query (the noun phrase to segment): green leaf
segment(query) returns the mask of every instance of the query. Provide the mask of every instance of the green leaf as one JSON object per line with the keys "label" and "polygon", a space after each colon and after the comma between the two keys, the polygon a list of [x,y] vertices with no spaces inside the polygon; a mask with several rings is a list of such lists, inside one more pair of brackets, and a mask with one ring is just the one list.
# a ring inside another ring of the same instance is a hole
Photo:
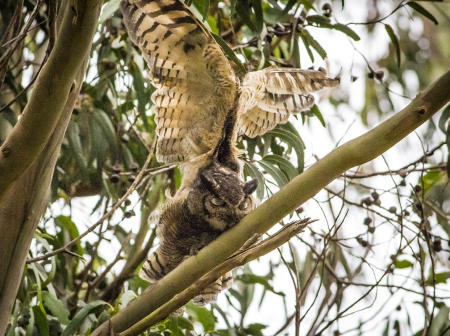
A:
{"label": "green leaf", "polygon": [[330,19],[324,16],[320,15],[309,15],[311,16],[307,16],[306,19],[308,22],[309,23],[315,23],[321,27],[328,28],[333,28],[333,25],[330,24]]}
{"label": "green leaf", "polygon": [[231,48],[228,45],[219,35],[212,33],[212,35],[216,41],[221,47],[227,56],[234,62],[235,62],[239,69],[242,73],[243,75],[246,71],[244,66],[242,63]]}
{"label": "green leaf", "polygon": [[438,25],[438,22],[434,16],[427,10],[421,5],[415,2],[408,2],[407,5],[412,8],[416,11],[424,16],[434,23],[436,25]]}
{"label": "green leaf", "polygon": [[47,291],[43,291],[42,294],[44,304],[46,308],[50,311],[53,316],[57,317],[58,321],[66,326],[69,322],[69,312],[65,307],[62,302]]}
{"label": "green leaf", "polygon": [[95,300],[97,301],[93,301],[86,305],[80,310],[79,310],[64,330],[62,334],[62,336],[68,336],[75,335],[75,334],[86,318],[87,316],[96,310],[100,307],[106,304],[107,303],[101,300]]}
{"label": "green leaf", "polygon": [[310,45],[309,41],[306,36],[305,30],[303,30],[300,35],[301,38],[303,43],[312,62],[314,62],[314,57],[313,53],[311,49],[311,45]]}
{"label": "green leaf", "polygon": [[303,31],[302,29],[302,35],[300,36],[304,37],[309,45],[316,50],[316,52],[320,55],[322,59],[325,59],[327,57],[327,53],[326,52],[323,48],[312,36],[305,28]]}
{"label": "green leaf", "polygon": [[118,9],[120,4],[120,0],[110,0],[103,6],[99,19],[99,23],[101,24],[112,16]]}
{"label": "green leaf", "polygon": [[296,177],[298,173],[297,169],[293,166],[291,162],[282,156],[273,154],[274,155],[268,155],[264,156],[263,160],[267,162],[270,162],[277,165],[286,176],[289,180],[291,180]]}
{"label": "green leaf", "polygon": [[449,317],[450,311],[449,307],[445,306],[444,306],[438,310],[440,311],[434,317],[429,330],[429,336],[438,336],[445,335],[444,332],[445,328],[448,328],[450,325]]}
{"label": "green leaf", "polygon": [[49,336],[49,328],[47,318],[47,316],[44,310],[39,306],[34,306],[32,307],[33,311],[36,325],[40,336]]}
{"label": "green leaf", "polygon": [[[435,273],[434,277],[436,285],[437,284],[444,283],[448,282],[447,281],[450,277],[450,272],[442,272],[438,273]],[[431,272],[428,278],[427,277],[426,284],[429,285],[433,285],[433,278]]]}
{"label": "green leaf", "polygon": [[252,6],[255,13],[256,25],[256,29],[258,33],[261,33],[262,30],[264,25],[263,14],[262,6],[261,4],[261,0],[252,0]]}
{"label": "green leaf", "polygon": [[[59,216],[55,218],[55,223],[61,227],[66,229],[69,233],[70,238],[73,239],[79,236],[79,232],[75,224],[71,219],[70,217],[59,215],[61,216]],[[76,245],[77,249],[77,253],[81,255],[85,252],[84,251],[82,247],[80,242],[77,242]]]}
{"label": "green leaf", "polygon": [[280,169],[272,164],[272,163],[264,161],[264,159],[259,161],[258,162],[258,163],[266,172],[267,173],[273,177],[276,183],[280,188],[289,182],[285,175],[282,173]]}
{"label": "green leaf", "polygon": [[209,10],[210,4],[210,0],[194,0],[194,2],[193,2],[195,6],[198,10],[202,16],[203,21],[204,20],[207,18]]}
{"label": "green leaf", "polygon": [[326,126],[325,121],[322,114],[321,113],[317,105],[315,104],[311,109],[310,111],[318,118],[323,127],[325,127]]}
{"label": "green leaf", "polygon": [[79,164],[82,171],[84,177],[87,177],[87,165],[86,160],[83,154],[83,151],[81,143],[80,133],[80,129],[78,123],[72,120],[69,123],[66,134],[67,138],[69,142],[69,146],[72,148],[75,157]]}
{"label": "green leaf", "polygon": [[263,336],[263,333],[260,331],[267,327],[266,325],[259,323],[253,323],[244,329],[246,335],[261,336]]}
{"label": "green leaf", "polygon": [[346,25],[338,23],[333,25],[333,28],[337,30],[342,32],[352,38],[353,40],[358,41],[360,40],[360,38],[351,28]]}
{"label": "green leaf", "polygon": [[387,317],[386,325],[384,330],[382,336],[387,336],[389,335],[390,323],[389,317],[388,319]]}
{"label": "green leaf", "polygon": [[114,159],[118,157],[118,149],[117,145],[116,132],[113,125],[111,120],[107,114],[103,110],[99,109],[95,109],[95,111],[93,115],[94,119],[98,124],[102,131],[104,138],[106,139],[113,154]]}
{"label": "green leaf", "polygon": [[391,26],[387,24],[385,24],[385,29],[393,45],[396,52],[397,61],[397,65],[400,66],[401,60],[400,46],[399,41]]}
{"label": "green leaf", "polygon": [[236,12],[238,15],[242,20],[252,31],[256,31],[256,28],[253,23],[251,19],[250,9],[250,5],[247,0],[238,0],[240,1],[236,1]]}
{"label": "green leaf", "polygon": [[[285,7],[281,13],[280,17],[281,16],[284,15],[288,14],[288,13],[297,2],[297,0],[289,0]],[[280,19],[282,17],[278,18]],[[284,19],[283,21],[285,21]]]}
{"label": "green leaf", "polygon": [[258,182],[258,186],[256,192],[258,199],[262,200],[264,197],[264,186],[265,180],[264,176],[258,169],[255,165],[251,163],[245,162],[244,169],[244,174],[251,177],[256,178]]}
{"label": "green leaf", "polygon": [[[444,110],[441,115],[439,119],[439,124],[438,122],[439,127],[442,132],[446,133],[446,124],[449,120],[450,122],[450,104],[448,104],[448,105]],[[450,126],[450,123],[449,124]]]}
{"label": "green leaf", "polygon": [[146,113],[146,106],[149,101],[150,97],[149,92],[145,88],[145,81],[143,77],[142,72],[137,65],[133,62],[130,66],[130,71],[133,78],[133,86],[136,93],[136,97],[138,102],[138,111],[143,123],[144,123],[144,128],[148,130],[148,123]]}
{"label": "green leaf", "polygon": [[[295,64],[296,67],[299,68],[301,67],[300,48],[299,44],[299,40],[298,38],[294,38],[293,41],[292,56],[294,60]],[[308,51],[311,52],[311,50]]]}
{"label": "green leaf", "polygon": [[[278,128],[272,130],[268,134],[278,137],[293,148],[295,150],[297,157],[297,169],[300,174],[304,168],[304,150],[305,146],[300,136],[286,129],[278,127]],[[283,125],[285,126],[289,124]]]}
{"label": "green leaf", "polygon": [[395,263],[395,267],[399,269],[408,268],[413,266],[413,263],[408,260],[396,260]]}
{"label": "green leaf", "polygon": [[437,170],[434,170],[427,172],[423,177],[424,191],[426,192],[431,189],[431,187],[440,181],[441,177],[441,172]]}
{"label": "green leaf", "polygon": [[215,330],[216,318],[212,312],[206,308],[197,306],[191,302],[186,305],[186,309],[187,313],[201,323],[203,327],[205,333],[209,333]]}
{"label": "green leaf", "polygon": [[285,296],[284,292],[279,292],[275,291],[273,287],[270,285],[269,281],[265,277],[250,273],[245,273],[241,275],[239,275],[236,279],[236,280],[241,281],[246,284],[258,284],[262,285],[266,289],[274,293],[281,296]]}

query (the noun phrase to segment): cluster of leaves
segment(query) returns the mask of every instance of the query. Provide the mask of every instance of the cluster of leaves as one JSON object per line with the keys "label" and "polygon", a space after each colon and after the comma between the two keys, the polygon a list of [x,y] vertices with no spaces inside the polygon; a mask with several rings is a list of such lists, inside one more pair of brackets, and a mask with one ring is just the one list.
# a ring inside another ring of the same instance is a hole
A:
{"label": "cluster of leaves", "polygon": [[[80,235],[83,226],[74,209],[79,197],[96,196],[88,210],[93,218],[124,194],[136,177],[146,158],[154,136],[155,126],[150,97],[154,89],[145,75],[145,63],[125,33],[118,10],[119,0],[110,0],[104,5],[93,47],[86,77],[64,141],[52,184],[52,202],[60,208],[52,206],[38,228],[30,254],[32,258],[63,247],[63,252],[52,257],[27,264],[7,335],[63,335],[88,334],[109,317],[121,309],[148,285],[137,277],[136,269],[156,242],[153,225],[146,220],[168,192],[172,194],[180,184],[181,174],[176,168],[161,167],[154,158],[137,190],[140,200],[126,201],[111,219],[105,222],[86,240],[69,243]],[[359,41],[364,33],[367,39],[371,39],[376,25],[382,25],[391,42],[390,54],[381,60],[369,60],[362,71],[367,74],[364,107],[360,113],[363,121],[369,124],[369,116],[386,112],[383,103],[387,99],[393,109],[391,83],[399,83],[406,96],[411,90],[404,76],[408,71],[416,72],[420,87],[426,86],[440,69],[449,67],[445,52],[438,48],[441,31],[434,30],[435,16],[416,1],[403,1],[394,11],[389,24],[380,16],[377,2],[371,3],[371,12],[376,14],[354,29],[354,25],[338,22],[334,12],[345,13],[353,8],[343,1],[330,4],[311,0],[239,0],[224,1],[194,0],[190,6],[208,26],[234,65],[238,75],[274,64],[281,66],[300,67],[307,62],[320,64],[334,52],[318,42],[314,32],[318,28],[345,34],[352,43]],[[301,307],[307,303],[307,291],[316,273],[328,299],[332,297],[332,288],[336,288],[336,304],[339,309],[345,285],[333,279],[332,272],[341,267],[350,281],[364,273],[351,265],[343,251],[347,248],[323,233],[316,233],[316,237],[327,239],[326,259],[312,246],[307,254],[301,257],[293,243],[289,245],[290,261],[283,260],[271,266],[267,275],[255,275],[249,267],[237,272],[237,285],[226,294],[229,303],[240,317],[238,322],[231,320],[228,313],[216,304],[209,309],[187,304],[185,317],[170,317],[148,330],[147,335],[190,335],[198,333],[217,335],[263,335],[266,325],[243,320],[256,300],[255,288],[261,288],[260,307],[267,295],[275,295],[285,300],[286,292],[274,288],[273,281],[276,269],[286,267],[294,280]],[[30,20],[37,27],[21,37],[21,48],[16,49],[7,69],[0,61],[0,140],[4,139],[10,126],[14,126],[27,101],[29,91],[53,38],[50,24],[59,18],[52,9],[53,2],[25,0],[22,7],[14,0],[7,0],[1,11],[0,33],[3,38],[0,45],[3,54],[7,53],[11,34],[19,35],[19,28]],[[296,127],[291,122],[278,127],[262,137],[240,140],[239,147],[245,150],[245,176],[259,179],[258,197],[263,199],[303,171],[305,164],[305,146]],[[418,183],[424,185],[425,210],[429,215],[419,214],[422,219],[434,214],[449,237],[448,216],[439,211],[449,199],[448,176],[440,169],[426,172]],[[401,9],[406,6],[424,17],[425,36],[435,47],[426,56],[415,40],[408,37],[409,28],[400,28]],[[448,307],[441,301],[429,334],[435,336],[448,327]],[[327,118],[315,107],[295,117],[305,123],[311,118],[317,118],[325,127]],[[450,149],[450,108],[446,109],[437,125],[447,136],[447,145]],[[427,280],[429,285],[444,283],[450,277],[447,271],[430,273]],[[413,269],[415,262],[398,257],[391,266],[396,269]],[[386,319],[386,335],[393,329],[400,335],[399,319]],[[131,217],[140,227],[130,233],[125,220]],[[348,97],[332,98],[332,105],[348,103]],[[15,17],[18,23],[12,34],[7,25]],[[368,241],[360,237],[358,243],[366,250],[370,248]],[[286,314],[286,327],[298,316]],[[119,245],[112,257],[103,251]],[[219,316],[227,326],[220,330],[217,322]],[[133,217],[136,213],[142,214],[140,221]],[[121,268],[110,271],[123,260]],[[440,57],[439,61],[429,61],[434,57]],[[371,211],[366,203],[365,211]]]}

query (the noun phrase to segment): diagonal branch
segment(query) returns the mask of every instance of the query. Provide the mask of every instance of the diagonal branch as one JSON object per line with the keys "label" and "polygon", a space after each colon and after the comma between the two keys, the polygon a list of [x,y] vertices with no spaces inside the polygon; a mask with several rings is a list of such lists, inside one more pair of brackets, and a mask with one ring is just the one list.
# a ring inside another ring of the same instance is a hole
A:
{"label": "diagonal branch", "polygon": [[185,304],[191,299],[200,293],[205,288],[221,276],[235,268],[243,265],[272,251],[287,242],[294,236],[298,234],[308,225],[316,221],[305,217],[305,219],[294,222],[284,227],[271,237],[250,248],[233,255],[182,292],[176,295],[176,296],[136,324],[119,335],[126,336],[138,335],[156,323],[166,318],[169,314]]}
{"label": "diagonal branch", "polygon": [[224,261],[237,250],[250,238],[256,233],[262,234],[268,230],[285,216],[293,211],[350,168],[360,165],[371,160],[380,155],[393,146],[426,121],[450,100],[450,71],[448,71],[415,98],[410,104],[387,120],[370,131],[351,141],[337,148],[294,179],[254,211],[245,217],[241,222],[204,248],[197,255],[187,259],[175,269],[148,289],[121,311],[94,331],[92,335],[109,335],[111,328],[115,331],[121,332],[129,328],[137,322],[157,309],[188,287],[209,271]]}

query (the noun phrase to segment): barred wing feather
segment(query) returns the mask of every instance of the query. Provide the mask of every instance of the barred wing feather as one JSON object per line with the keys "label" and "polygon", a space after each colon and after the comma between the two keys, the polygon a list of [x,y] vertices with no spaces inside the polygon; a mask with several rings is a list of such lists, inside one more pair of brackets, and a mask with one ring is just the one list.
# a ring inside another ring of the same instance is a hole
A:
{"label": "barred wing feather", "polygon": [[156,156],[158,160],[167,163],[186,161],[215,148],[220,140],[227,113],[233,106],[237,89],[237,83],[232,69],[221,49],[202,24],[183,3],[177,0],[156,0],[128,1],[122,0],[121,7],[125,25],[132,40],[141,50],[150,70],[150,78],[157,89],[152,96],[155,108],[158,139]]}
{"label": "barred wing feather", "polygon": [[314,98],[310,93],[314,92],[326,87],[333,87],[339,85],[339,80],[327,77],[325,73],[320,71],[297,69],[282,69],[274,67],[270,67],[265,69],[248,73],[245,77],[241,87],[241,94],[238,107],[238,119],[237,130],[238,134],[254,137],[258,135],[262,135],[273,129],[276,125],[286,123],[290,115],[304,111],[310,108],[314,105]]}

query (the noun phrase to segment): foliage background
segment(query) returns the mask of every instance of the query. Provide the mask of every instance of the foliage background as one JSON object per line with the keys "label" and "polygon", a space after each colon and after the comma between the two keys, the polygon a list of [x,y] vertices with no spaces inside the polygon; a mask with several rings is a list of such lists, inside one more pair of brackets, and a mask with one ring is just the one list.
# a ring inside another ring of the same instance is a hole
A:
{"label": "foliage background", "polygon": [[[449,331],[449,223],[448,153],[450,133],[448,106],[440,117],[432,120],[385,157],[344,176],[282,224],[306,215],[320,220],[277,252],[236,271],[236,285],[209,308],[201,308],[188,304],[184,317],[171,317],[149,330],[148,335],[214,334],[219,335],[327,334],[422,335],[425,326],[431,336],[444,334]],[[36,233],[7,335],[60,335],[86,334],[123,307],[148,285],[135,275],[148,251],[158,243],[151,218],[154,211],[180,185],[181,175],[177,168],[160,166],[154,159],[134,192],[109,219],[99,223],[86,238],[70,243],[102,216],[129,188],[147,157],[155,129],[150,98],[153,88],[146,77],[144,61],[127,37],[117,10],[119,1],[111,0],[104,5],[94,42],[85,81],[69,125],[53,180],[50,205]],[[369,128],[407,103],[417,92],[450,67],[449,30],[450,26],[449,3],[434,1],[345,1],[222,1],[192,0],[192,8],[217,37],[239,74],[273,64],[306,68],[310,65],[328,67],[332,74],[341,73],[342,84],[339,89],[325,93],[318,105],[258,139],[242,139],[239,146],[245,149],[245,176],[260,179],[259,198],[266,198],[338,144]],[[52,46],[52,24],[58,17],[58,1],[7,1],[1,10],[0,105],[0,141],[4,139],[19,118],[32,89],[32,85]],[[37,261],[31,259],[68,245],[62,253]]]}

